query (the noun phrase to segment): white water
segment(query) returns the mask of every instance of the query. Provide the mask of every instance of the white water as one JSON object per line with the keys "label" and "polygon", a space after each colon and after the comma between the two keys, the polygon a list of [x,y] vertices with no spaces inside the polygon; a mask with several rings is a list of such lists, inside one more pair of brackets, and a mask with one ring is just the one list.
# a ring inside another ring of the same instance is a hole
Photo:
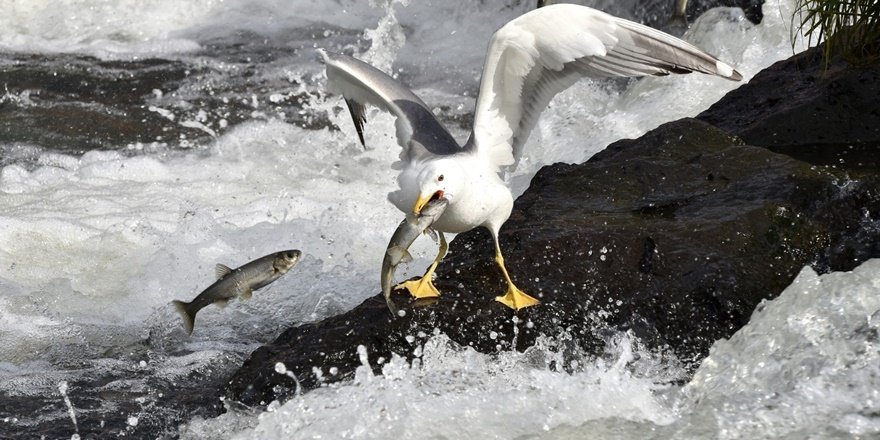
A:
{"label": "white water", "polygon": [[235,438],[515,438],[574,439],[733,439],[784,438],[788,439],[875,438],[880,435],[880,346],[880,260],[871,260],[849,273],[832,273],[820,277],[807,267],[779,297],[758,307],[749,324],[729,339],[717,342],[689,384],[681,388],[665,384],[680,374],[667,360],[641,349],[625,333],[612,341],[608,359],[586,359],[575,374],[557,372],[548,367],[554,358],[552,347],[541,343],[521,354],[509,353],[494,358],[454,346],[441,335],[426,342],[420,365],[411,367],[395,358],[383,368],[384,376],[373,377],[364,366],[353,383],[319,389],[261,414],[255,427],[241,428],[253,422],[248,416],[230,413],[211,421],[196,420],[184,429],[185,439],[237,432]]}
{"label": "white water", "polygon": [[[310,103],[314,112],[327,111],[342,131],[306,130],[262,114],[221,134],[206,148],[173,151],[161,147],[137,155],[92,151],[78,158],[27,145],[0,145],[4,154],[29,157],[0,169],[0,391],[15,395],[58,395],[59,384],[73,377],[126,367],[171,379],[233,359],[232,364],[291,324],[319,319],[347,310],[378,291],[378,269],[387,240],[401,216],[384,198],[395,186],[395,176],[388,166],[398,155],[390,117],[371,113],[367,130],[368,151],[361,150],[347,114],[336,98]],[[585,359],[576,374],[551,371],[541,359],[552,354],[543,347],[494,359],[446,344],[441,334],[426,344],[423,365],[413,368],[391,359],[382,378],[361,371],[357,381],[309,393],[260,416],[232,412],[215,420],[195,420],[180,429],[185,436],[296,437],[486,437],[547,436],[551,438],[669,438],[795,436],[794,426],[812,426],[827,434],[877,434],[876,395],[847,388],[851,382],[876,390],[876,374],[846,360],[839,338],[864,347],[869,339],[850,327],[859,313],[872,315],[871,296],[878,297],[877,263],[868,263],[857,275],[827,275],[811,297],[816,303],[794,301],[810,273],[757,316],[770,323],[802,316],[812,342],[771,363],[735,341],[719,343],[694,380],[682,389],[665,384],[681,376],[673,361],[640,348],[638,342],[620,334],[604,360]],[[414,0],[393,5],[393,18],[385,6],[354,2],[237,0],[107,2],[0,2],[0,50],[24,53],[84,53],[113,60],[157,56],[188,60],[210,41],[237,38],[239,30],[300,46],[301,52],[273,63],[262,75],[301,80],[303,89],[320,94],[320,67],[307,48],[357,45],[373,63],[389,65],[429,103],[454,116],[470,112],[485,44],[493,30],[531,5],[508,6]],[[583,82],[557,98],[545,114],[526,148],[527,157],[510,180],[517,193],[524,190],[531,176],[545,163],[583,161],[615,139],[637,136],[663,122],[697,114],[738,84],[700,75],[642,79],[623,90],[613,85]],[[764,23],[754,27],[731,10],[712,10],[693,26],[687,38],[733,64],[748,78],[764,67],[791,54],[790,31],[791,1],[767,1]],[[293,271],[246,302],[201,311],[192,339],[184,336],[169,300],[191,298],[211,282],[214,263],[237,265],[287,247],[302,249],[307,256]],[[754,321],[742,331],[754,345],[782,347],[788,335]],[[836,294],[848,294],[839,307],[854,320],[836,320],[815,305]],[[435,248],[428,239],[415,244],[422,257],[397,277],[420,274]],[[223,128],[219,118],[202,120],[211,131]],[[77,370],[63,366],[87,359],[90,367]],[[149,354],[138,354],[146,337],[153,343]],[[749,378],[757,382],[737,393],[736,386]],[[255,110],[271,109],[271,102],[256,101]],[[136,422],[150,407],[129,415]],[[468,133],[453,127],[460,140]],[[108,352],[129,355],[123,361]]]}

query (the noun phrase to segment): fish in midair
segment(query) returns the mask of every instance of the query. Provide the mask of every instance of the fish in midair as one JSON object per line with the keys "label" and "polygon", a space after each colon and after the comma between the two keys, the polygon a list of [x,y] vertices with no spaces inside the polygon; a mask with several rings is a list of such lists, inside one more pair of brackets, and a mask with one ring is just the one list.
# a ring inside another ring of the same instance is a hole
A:
{"label": "fish in midair", "polygon": [[192,333],[196,314],[201,309],[211,304],[224,306],[232,299],[238,297],[244,300],[250,299],[253,292],[275,281],[295,266],[301,260],[301,252],[297,250],[286,250],[264,256],[243,265],[234,270],[222,264],[217,264],[215,269],[217,277],[217,281],[203,291],[191,302],[186,302],[175,300],[171,302],[180,314],[183,320],[183,325],[188,334]]}
{"label": "fish in midair", "polygon": [[[392,279],[397,266],[402,262],[408,262],[413,259],[407,250],[419,235],[429,230],[430,225],[444,212],[448,204],[448,199],[435,199],[427,204],[420,214],[413,217],[409,217],[402,222],[392,236],[383,259],[381,275],[381,287],[391,313],[396,314],[397,310],[390,298]],[[441,234],[441,254],[434,262],[432,267],[436,267],[448,246]],[[419,281],[408,281],[401,286],[407,283],[415,283]]]}

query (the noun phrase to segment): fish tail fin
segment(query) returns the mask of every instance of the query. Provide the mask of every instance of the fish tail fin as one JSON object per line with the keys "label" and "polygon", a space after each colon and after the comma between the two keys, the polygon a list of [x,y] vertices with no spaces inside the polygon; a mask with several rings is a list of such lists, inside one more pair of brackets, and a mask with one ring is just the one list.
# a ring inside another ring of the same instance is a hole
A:
{"label": "fish tail fin", "polygon": [[195,312],[190,312],[189,307],[191,303],[189,303],[177,300],[173,300],[172,303],[180,315],[182,319],[184,328],[190,336],[191,335],[194,327]]}

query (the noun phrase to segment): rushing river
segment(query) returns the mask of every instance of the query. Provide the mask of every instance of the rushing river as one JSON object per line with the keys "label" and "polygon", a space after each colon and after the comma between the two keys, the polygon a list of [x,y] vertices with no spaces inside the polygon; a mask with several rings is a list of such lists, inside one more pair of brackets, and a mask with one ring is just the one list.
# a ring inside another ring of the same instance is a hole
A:
{"label": "rushing river", "polygon": [[[625,332],[617,335],[606,358],[584,360],[575,373],[557,371],[535,360],[553,355],[539,344],[526,352],[489,356],[449,346],[441,334],[428,341],[419,367],[393,359],[380,377],[362,367],[355,380],[320,389],[259,411],[224,402],[230,411],[216,419],[177,409],[168,399],[183,399],[187,385],[221,383],[251,352],[289,326],[337,314],[377,293],[384,246],[402,216],[385,198],[397,186],[391,164],[398,156],[391,117],[370,113],[364,152],[340,99],[323,94],[323,73],[314,48],[351,52],[408,82],[462,141],[466,137],[487,39],[505,22],[534,6],[529,2],[197,0],[100,0],[30,1],[0,0],[0,124],[0,339],[0,401],[0,434],[66,438],[100,432],[138,437],[241,438],[868,438],[880,436],[880,261],[868,261],[853,272],[818,276],[807,267],[780,297],[761,306],[749,324],[728,341],[719,341],[691,379],[667,356],[649,351]],[[624,82],[582,82],[555,99],[526,145],[526,157],[509,181],[518,194],[542,165],[557,162],[582,162],[618,138],[636,137],[666,121],[696,115],[739,84],[698,74]],[[692,24],[685,38],[736,66],[747,77],[804,47],[798,37],[792,45],[792,0],[770,0],[763,5],[764,21],[754,26],[736,9],[713,9]],[[169,301],[190,298],[212,282],[215,263],[237,266],[262,255],[289,248],[302,249],[305,258],[294,270],[247,301],[201,311],[193,337],[186,336]],[[415,259],[397,278],[421,274],[435,250],[430,240],[418,240]],[[661,22],[654,9],[604,1],[632,19]]]}

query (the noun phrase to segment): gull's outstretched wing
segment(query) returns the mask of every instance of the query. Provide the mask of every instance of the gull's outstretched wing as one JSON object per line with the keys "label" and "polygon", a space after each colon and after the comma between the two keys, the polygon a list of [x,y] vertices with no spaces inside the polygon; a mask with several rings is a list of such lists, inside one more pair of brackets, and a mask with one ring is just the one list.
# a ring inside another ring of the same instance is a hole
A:
{"label": "gull's outstretched wing", "polygon": [[476,104],[474,128],[466,148],[475,149],[498,167],[512,165],[519,159],[522,148],[543,109],[556,94],[569,87],[582,77],[622,77],[700,72],[738,81],[743,77],[730,66],[686,42],[663,32],[586,7],[569,4],[557,4],[534,10],[506,24],[493,35],[489,45]]}
{"label": "gull's outstretched wing", "polygon": [[363,62],[349,56],[318,50],[326,68],[328,85],[331,90],[342,94],[349,109],[362,145],[364,144],[363,128],[366,121],[365,112],[365,104],[371,104],[396,116],[396,134],[398,142],[404,149],[403,157],[408,158],[420,157],[427,154],[446,155],[460,152],[461,148],[450,134],[435,117],[423,101],[405,86],[379,70]]}

